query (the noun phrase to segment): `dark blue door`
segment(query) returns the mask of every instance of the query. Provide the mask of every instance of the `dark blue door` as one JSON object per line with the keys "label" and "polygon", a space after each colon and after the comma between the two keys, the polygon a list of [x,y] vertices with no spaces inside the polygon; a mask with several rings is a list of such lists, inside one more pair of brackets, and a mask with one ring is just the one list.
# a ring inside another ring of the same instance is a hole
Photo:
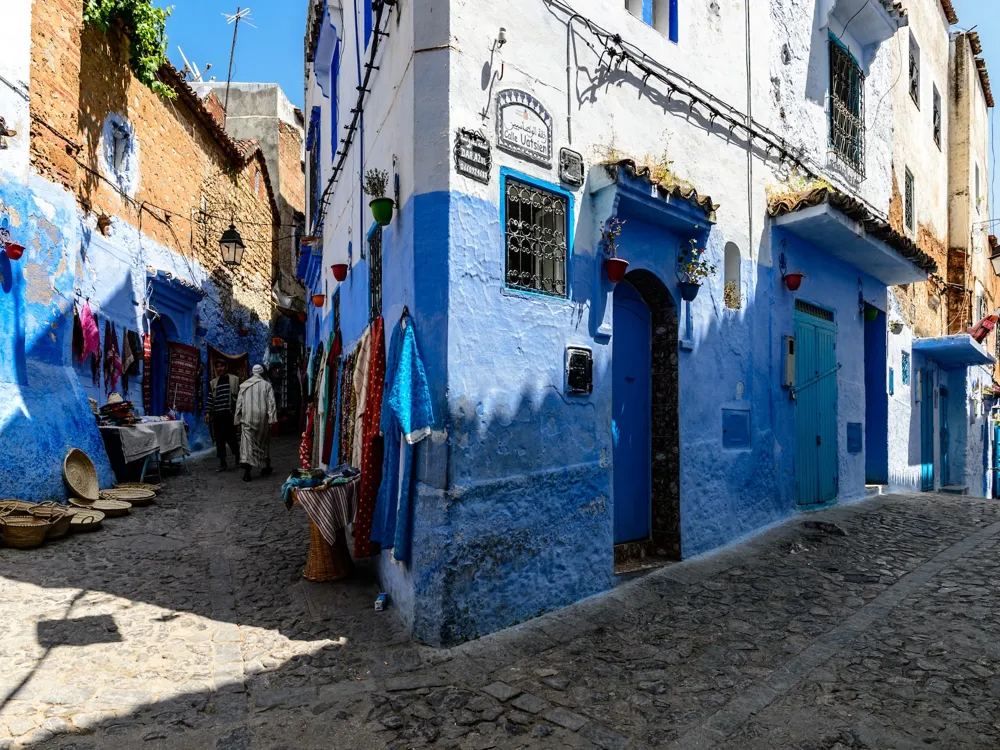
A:
{"label": "dark blue door", "polygon": [[168,408],[167,397],[168,343],[165,327],[158,318],[151,324],[151,372],[143,376],[151,378],[151,397],[150,401],[151,415],[161,416],[166,414]]}
{"label": "dark blue door", "polygon": [[941,387],[940,392],[939,412],[940,426],[940,482],[942,486],[949,485],[949,453],[948,449],[949,443],[948,412],[948,389]]}
{"label": "dark blue door", "polygon": [[651,455],[650,434],[651,412],[651,318],[649,309],[635,289],[627,281],[618,284],[614,294],[613,319],[613,361],[612,426],[614,485],[614,540],[615,544],[649,538],[650,534],[650,497]]}

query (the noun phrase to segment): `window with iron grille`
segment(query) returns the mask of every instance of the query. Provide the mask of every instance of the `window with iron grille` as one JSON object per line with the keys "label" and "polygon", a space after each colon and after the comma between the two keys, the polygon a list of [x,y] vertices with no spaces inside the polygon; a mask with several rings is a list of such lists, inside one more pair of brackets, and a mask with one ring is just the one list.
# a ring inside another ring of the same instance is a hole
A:
{"label": "window with iron grille", "polygon": [[369,235],[368,242],[368,252],[370,307],[370,322],[382,315],[382,226],[376,226]]}
{"label": "window with iron grille", "polygon": [[864,177],[864,77],[859,65],[848,50],[834,38],[829,41],[830,49],[830,140],[833,153],[858,174]]}
{"label": "window with iron grille", "polygon": [[911,231],[915,231],[915,207],[914,203],[915,197],[915,193],[914,178],[909,169],[905,169],[905,181],[904,208],[904,221],[905,227]]}
{"label": "window with iron grille", "polygon": [[333,329],[336,334],[340,329],[340,288],[338,288],[333,297]]}
{"label": "window with iron grille", "polygon": [[920,50],[911,32],[909,39],[909,63],[908,70],[909,92],[912,99],[919,109],[920,103]]}
{"label": "window with iron grille", "polygon": [[932,94],[932,118],[933,138],[936,145],[940,148],[941,144],[942,119],[941,116],[941,98],[937,87],[933,85]]}
{"label": "window with iron grille", "polygon": [[902,352],[901,365],[901,379],[902,385],[909,385],[910,381],[910,354],[907,352]]}
{"label": "window with iron grille", "polygon": [[568,197],[508,176],[505,181],[505,224],[506,286],[553,296],[565,297],[567,293],[566,284],[566,264],[568,253]]}

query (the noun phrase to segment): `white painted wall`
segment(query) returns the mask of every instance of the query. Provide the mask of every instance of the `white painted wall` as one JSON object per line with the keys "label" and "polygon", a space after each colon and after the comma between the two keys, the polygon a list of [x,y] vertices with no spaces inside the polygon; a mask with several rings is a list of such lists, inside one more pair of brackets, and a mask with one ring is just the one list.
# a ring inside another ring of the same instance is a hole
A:
{"label": "white painted wall", "polygon": [[0,151],[0,171],[5,179],[14,179],[25,184],[28,175],[30,118],[29,107],[31,28],[32,0],[1,0],[0,9],[5,33],[4,50],[0,58],[0,114],[5,120],[7,127],[17,131],[17,137],[7,138],[7,148]]}

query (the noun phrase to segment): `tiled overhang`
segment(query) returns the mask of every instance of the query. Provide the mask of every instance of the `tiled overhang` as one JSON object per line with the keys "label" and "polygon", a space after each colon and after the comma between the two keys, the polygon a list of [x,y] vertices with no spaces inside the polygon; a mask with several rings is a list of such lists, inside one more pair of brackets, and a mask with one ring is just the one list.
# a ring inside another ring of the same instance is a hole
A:
{"label": "tiled overhang", "polygon": [[989,354],[983,346],[979,344],[968,334],[957,334],[948,336],[914,339],[912,343],[912,350],[938,363],[942,369],[956,369],[979,365],[992,365],[996,363],[995,358]]}

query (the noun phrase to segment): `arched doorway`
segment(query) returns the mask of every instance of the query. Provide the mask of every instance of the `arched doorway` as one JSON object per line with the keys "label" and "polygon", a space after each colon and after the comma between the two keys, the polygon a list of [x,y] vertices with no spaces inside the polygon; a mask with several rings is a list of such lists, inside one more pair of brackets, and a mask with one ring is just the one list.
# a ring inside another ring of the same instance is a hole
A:
{"label": "arched doorway", "polygon": [[150,414],[157,416],[165,415],[169,407],[167,388],[167,381],[169,365],[169,353],[168,342],[177,338],[177,331],[172,321],[166,316],[161,314],[150,323],[151,340],[150,344],[151,366]]}
{"label": "arched doorway", "polygon": [[612,349],[612,415],[615,560],[621,562],[639,556],[654,555],[681,559],[679,484],[680,458],[678,408],[678,315],[673,299],[665,285],[650,271],[636,270],[627,274],[614,293]]}

